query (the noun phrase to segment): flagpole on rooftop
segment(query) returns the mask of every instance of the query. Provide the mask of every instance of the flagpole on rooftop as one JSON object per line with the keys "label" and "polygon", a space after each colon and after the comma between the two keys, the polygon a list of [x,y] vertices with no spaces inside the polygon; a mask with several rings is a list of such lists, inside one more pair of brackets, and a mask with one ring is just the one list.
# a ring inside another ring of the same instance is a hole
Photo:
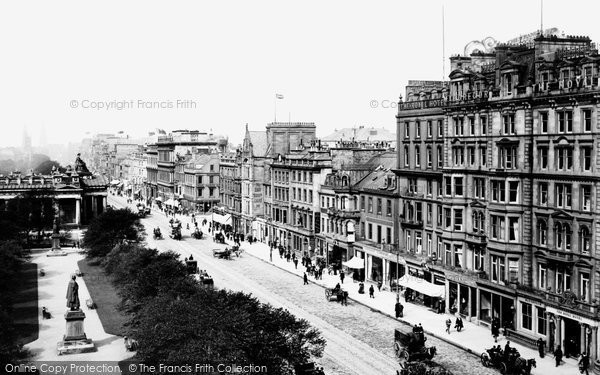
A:
{"label": "flagpole on rooftop", "polygon": [[277,97],[277,94],[275,94],[274,99],[274,122],[278,122],[276,120],[277,111],[276,110]]}

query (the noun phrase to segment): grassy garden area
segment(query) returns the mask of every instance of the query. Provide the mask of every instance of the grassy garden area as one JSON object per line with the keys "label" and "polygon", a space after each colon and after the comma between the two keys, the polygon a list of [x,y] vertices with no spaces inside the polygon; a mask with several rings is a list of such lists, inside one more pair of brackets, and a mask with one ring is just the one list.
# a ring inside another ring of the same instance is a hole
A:
{"label": "grassy garden area", "polygon": [[23,265],[19,273],[19,283],[15,284],[15,299],[12,312],[11,314],[15,324],[15,329],[19,343],[27,344],[38,339],[39,331],[38,319],[40,319],[40,314],[41,308],[38,304],[38,288],[37,279],[38,271],[37,264],[26,262]]}
{"label": "grassy garden area", "polygon": [[[91,297],[95,304],[100,320],[105,331],[110,334],[122,336],[125,335],[125,330],[124,325],[128,319],[126,314],[118,310],[117,307],[121,301],[114,286],[111,282],[111,278],[105,274],[104,270],[97,261],[93,260],[84,259],[78,262],[79,270],[84,274],[83,278],[89,291]],[[82,305],[85,305],[85,301],[81,301]]]}

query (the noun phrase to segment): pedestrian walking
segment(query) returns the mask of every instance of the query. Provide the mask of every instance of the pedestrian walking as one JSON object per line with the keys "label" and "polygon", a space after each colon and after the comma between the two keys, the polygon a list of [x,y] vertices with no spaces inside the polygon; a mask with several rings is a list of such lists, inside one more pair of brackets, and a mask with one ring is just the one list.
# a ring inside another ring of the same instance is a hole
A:
{"label": "pedestrian walking", "polygon": [[374,298],[374,288],[372,284],[369,289],[369,296],[370,298]]}
{"label": "pedestrian walking", "polygon": [[456,332],[461,332],[464,326],[462,319],[459,315],[456,319],[455,324],[455,329],[458,331]]}
{"label": "pedestrian walking", "polygon": [[297,257],[296,259],[295,257],[293,260],[295,267],[295,269],[297,269],[298,261]]}
{"label": "pedestrian walking", "polygon": [[340,274],[339,274],[341,282],[342,283],[344,282],[345,274],[343,270],[340,270]]}
{"label": "pedestrian walking", "polygon": [[450,318],[448,318],[445,323],[446,323],[446,331],[449,335],[450,333],[450,328],[452,323]]}
{"label": "pedestrian walking", "polygon": [[342,305],[343,305],[347,306],[348,292],[344,291],[342,291]]}
{"label": "pedestrian walking", "polygon": [[494,337],[495,343],[497,343],[497,339],[499,335],[499,324],[497,320],[497,318],[494,318],[492,322],[491,329],[492,336]]}
{"label": "pedestrian walking", "polygon": [[537,341],[536,345],[537,345],[538,350],[540,358],[544,358],[545,355],[544,350],[545,345],[545,341],[540,337]]}
{"label": "pedestrian walking", "polygon": [[308,277],[306,273],[307,272],[304,272],[304,276],[303,277],[304,281],[304,285],[308,285]]}
{"label": "pedestrian walking", "polygon": [[559,344],[554,352],[555,362],[556,363],[555,367],[558,367],[561,363],[563,355],[563,353]]}
{"label": "pedestrian walking", "polygon": [[395,310],[396,318],[403,317],[403,310],[404,308],[402,304],[398,301],[395,305]]}
{"label": "pedestrian walking", "polygon": [[588,355],[585,352],[581,354],[581,357],[579,361],[579,372],[583,374],[584,370],[586,375],[589,375],[588,369],[590,360]]}
{"label": "pedestrian walking", "polygon": [[379,293],[381,291],[382,283],[381,279],[380,281],[378,281],[377,285]]}
{"label": "pedestrian walking", "polygon": [[270,260],[272,263],[273,255],[272,257],[273,251],[272,247],[270,250]]}
{"label": "pedestrian walking", "polygon": [[507,341],[506,345],[505,345],[503,354],[504,356],[504,361],[506,362],[511,351],[510,342],[511,341]]}

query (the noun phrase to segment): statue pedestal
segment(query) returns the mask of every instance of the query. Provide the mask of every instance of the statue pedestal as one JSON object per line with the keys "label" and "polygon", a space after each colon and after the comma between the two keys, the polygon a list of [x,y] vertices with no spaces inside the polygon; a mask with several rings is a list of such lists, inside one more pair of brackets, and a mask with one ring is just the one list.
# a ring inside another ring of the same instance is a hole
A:
{"label": "statue pedestal", "polygon": [[65,256],[68,254],[63,250],[61,249],[60,244],[60,240],[61,236],[57,233],[53,233],[51,237],[52,239],[52,246],[51,250],[46,255],[50,257],[55,256]]}
{"label": "statue pedestal", "polygon": [[85,318],[85,313],[80,310],[75,311],[67,311],[64,316],[66,321],[66,333],[63,338],[64,341],[80,340],[84,340],[87,338],[84,331],[84,326],[83,321]]}
{"label": "statue pedestal", "polygon": [[94,350],[95,346],[91,339],[88,339],[85,333],[83,321],[85,318],[85,314],[80,310],[75,311],[67,311],[64,316],[66,321],[66,333],[63,337],[63,340],[57,344],[57,350],[59,355],[67,353],[81,353],[81,352]]}

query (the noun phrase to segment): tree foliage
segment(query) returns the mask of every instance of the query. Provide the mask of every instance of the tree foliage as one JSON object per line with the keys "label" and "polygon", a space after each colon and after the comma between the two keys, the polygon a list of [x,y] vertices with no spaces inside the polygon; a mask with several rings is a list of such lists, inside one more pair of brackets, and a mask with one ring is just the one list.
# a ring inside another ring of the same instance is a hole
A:
{"label": "tree foliage", "polygon": [[64,172],[66,170],[57,161],[51,160],[46,160],[37,165],[34,169],[34,173],[40,174],[47,175],[51,174],[53,167],[60,172]]}
{"label": "tree foliage", "polygon": [[15,298],[14,285],[18,283],[19,272],[25,259],[22,247],[16,242],[12,241],[2,241],[0,244],[0,365],[7,363],[11,363],[15,364],[27,358],[29,353],[25,350],[17,343],[18,338],[11,315]]}
{"label": "tree foliage", "polygon": [[173,293],[173,297],[191,293],[195,288],[195,284],[192,279],[188,277],[185,265],[178,259],[179,255],[172,252],[159,253],[157,250],[144,248],[136,244],[122,244],[114,247],[105,259],[104,264],[106,272],[113,277],[114,283],[119,287],[118,291],[123,301],[123,307],[130,312],[135,312],[150,299],[155,298],[162,291]]}
{"label": "tree foliage", "polygon": [[185,266],[174,252],[161,253],[135,245],[124,244],[115,247],[104,260],[105,271],[113,277],[124,305],[132,313],[129,325],[131,335],[139,341],[138,359],[145,362],[158,362],[175,361],[181,363],[231,363],[267,366],[269,374],[292,374],[294,365],[306,362],[312,356],[321,356],[326,343],[319,331],[311,327],[307,321],[298,319],[286,310],[274,308],[247,294],[203,288],[187,275]]}
{"label": "tree foliage", "polygon": [[52,193],[47,189],[33,189],[21,194],[18,198],[7,201],[6,210],[0,210],[0,240],[22,240],[27,239],[29,231],[41,232],[46,229],[51,229],[54,221],[55,211],[52,200]]}
{"label": "tree foliage", "polygon": [[118,244],[125,242],[139,242],[144,240],[145,236],[144,228],[137,215],[127,208],[117,210],[109,208],[106,211],[92,220],[84,237],[83,244],[87,251],[88,258],[104,257]]}

